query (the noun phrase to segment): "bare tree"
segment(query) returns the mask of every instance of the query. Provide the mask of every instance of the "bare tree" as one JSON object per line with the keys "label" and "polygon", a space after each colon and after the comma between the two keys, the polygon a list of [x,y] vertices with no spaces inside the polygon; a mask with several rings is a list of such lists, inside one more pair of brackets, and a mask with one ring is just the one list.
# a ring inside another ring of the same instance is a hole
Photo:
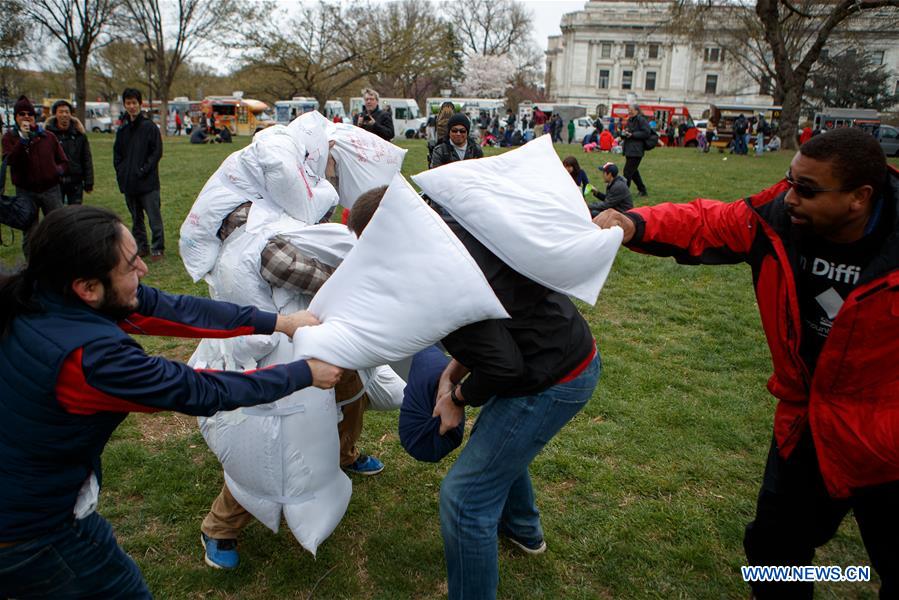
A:
{"label": "bare tree", "polygon": [[[899,7],[899,0],[841,0],[829,3],[814,2],[808,0],[796,5],[789,0],[757,0],[756,12],[763,26],[765,38],[772,50],[776,83],[782,95],[781,137],[786,148],[796,148],[796,134],[805,90],[812,67],[819,59],[821,51],[831,35],[845,21],[862,13],[886,7]],[[809,25],[815,32],[808,35],[809,43],[796,53],[792,48],[787,34],[790,23],[800,30]]]}
{"label": "bare tree", "polygon": [[108,24],[116,6],[116,0],[30,0],[25,4],[28,17],[37,22],[61,44],[74,72],[75,86],[76,116],[84,122],[87,94],[87,74],[89,57]]}
{"label": "bare tree", "polygon": [[452,60],[452,51],[441,44],[441,24],[429,14],[426,6],[410,0],[397,3],[354,5],[351,11],[336,3],[322,2],[312,6],[305,5],[299,14],[278,19],[265,19],[249,27],[241,46],[245,61],[245,72],[252,69],[266,86],[265,92],[277,97],[300,95],[314,96],[323,105],[328,99],[353,93],[364,83],[376,79],[412,91],[420,80],[437,76]]}
{"label": "bare tree", "polygon": [[804,97],[811,76],[818,67],[822,51],[835,32],[852,38],[854,26],[878,10],[877,18],[865,20],[865,29],[876,28],[887,32],[895,29],[899,21],[899,0],[835,0],[828,2],[817,0],[758,0],[754,5],[746,1],[735,3],[724,0],[679,0],[672,5],[673,15],[671,20],[674,30],[682,33],[689,32],[694,39],[710,39],[726,49],[728,56],[763,88],[769,88],[776,104],[781,105],[780,134],[785,148],[796,148],[796,135]]}
{"label": "bare tree", "polygon": [[237,15],[237,6],[234,0],[173,0],[166,2],[159,0],[121,0],[128,17],[124,27],[135,35],[143,46],[148,61],[152,62],[157,88],[157,93],[162,104],[160,116],[164,125],[168,112],[168,101],[172,84],[181,65],[202,45],[209,42],[221,23],[229,21]]}
{"label": "bare tree", "polygon": [[[25,17],[25,8],[23,0],[0,0],[0,51],[0,87],[8,93],[13,82],[13,72],[21,60],[31,52],[31,41]],[[3,100],[8,101],[9,97]]]}
{"label": "bare tree", "polygon": [[439,89],[448,87],[454,78],[462,72],[463,65],[457,40],[445,23],[436,16],[431,5],[413,0],[405,0],[389,4],[378,13],[377,20],[380,24],[379,43],[397,40],[405,47],[414,46],[418,40],[418,48],[381,65],[379,70],[366,78],[382,95],[414,98],[423,104],[426,97],[436,95]]}
{"label": "bare tree", "polygon": [[451,23],[460,47],[466,61],[476,56],[506,56],[510,59],[512,67],[507,75],[510,80],[520,74],[522,79],[538,82],[542,79],[543,53],[532,38],[533,20],[532,14],[524,4],[510,0],[462,0],[448,4],[448,21]]}
{"label": "bare tree", "polygon": [[489,56],[513,54],[516,48],[531,42],[532,16],[524,5],[510,0],[464,0],[450,3],[448,7],[449,19],[461,44],[462,51],[466,58],[476,55]]}

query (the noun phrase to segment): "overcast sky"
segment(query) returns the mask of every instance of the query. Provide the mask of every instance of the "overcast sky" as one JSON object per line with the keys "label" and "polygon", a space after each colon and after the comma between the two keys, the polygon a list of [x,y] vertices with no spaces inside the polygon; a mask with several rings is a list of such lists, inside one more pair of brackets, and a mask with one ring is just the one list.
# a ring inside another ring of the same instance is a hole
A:
{"label": "overcast sky", "polygon": [[534,15],[534,39],[542,48],[546,49],[548,36],[561,34],[559,26],[563,14],[583,9],[586,0],[573,1],[569,0],[517,0],[530,8]]}

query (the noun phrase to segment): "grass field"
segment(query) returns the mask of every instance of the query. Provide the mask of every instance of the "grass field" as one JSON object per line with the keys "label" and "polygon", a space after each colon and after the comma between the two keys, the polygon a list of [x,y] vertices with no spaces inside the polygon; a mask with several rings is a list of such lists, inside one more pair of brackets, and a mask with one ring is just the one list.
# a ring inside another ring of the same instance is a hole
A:
{"label": "grass field", "polygon": [[[596,306],[580,305],[597,338],[605,368],[592,400],[531,465],[550,552],[537,558],[521,556],[500,543],[500,598],[743,598],[749,593],[741,578],[743,526],[751,519],[770,437],[774,401],[764,389],[770,367],[747,267],[681,267],[670,261],[622,251]],[[438,465],[418,463],[406,455],[397,440],[397,413],[368,413],[361,443],[363,450],[381,457],[388,468],[372,479],[355,478],[350,510],[315,558],[304,551],[285,527],[276,535],[255,522],[241,539],[241,567],[233,572],[214,571],[203,564],[198,526],[222,483],[221,469],[200,435],[194,419],[178,415],[129,416],[107,448],[100,512],[111,521],[123,546],[137,560],[157,598],[340,598],[369,599],[440,598],[446,591],[438,514],[438,487],[453,457]],[[647,154],[641,169],[654,203],[704,197],[734,200],[780,180],[792,155],[780,152],[755,159],[661,148]],[[236,146],[189,146],[184,139],[168,139],[160,169],[168,255],[164,263],[152,263],[145,282],[170,291],[205,294],[204,286],[191,283],[177,256],[179,225],[207,178]],[[111,136],[91,136],[98,183],[86,202],[111,208],[129,219],[111,169]],[[816,564],[869,565],[854,522],[846,520],[835,539],[818,553]],[[876,584],[820,584],[818,598],[876,598]],[[186,361],[196,342],[161,338],[142,338],[147,350]],[[611,156],[583,154],[577,146],[558,145],[559,155],[575,154],[593,180],[602,181],[596,168]],[[411,140],[403,172],[410,175],[425,168],[425,143]],[[22,260],[17,244],[0,249],[0,259],[8,267]]]}

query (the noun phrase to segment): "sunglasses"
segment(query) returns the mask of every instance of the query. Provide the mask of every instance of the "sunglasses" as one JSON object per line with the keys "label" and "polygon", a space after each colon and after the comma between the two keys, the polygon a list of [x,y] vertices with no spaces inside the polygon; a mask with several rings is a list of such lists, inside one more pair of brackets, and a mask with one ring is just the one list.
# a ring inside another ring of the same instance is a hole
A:
{"label": "sunglasses", "polygon": [[813,199],[818,193],[837,192],[842,192],[849,191],[855,188],[820,188],[796,181],[792,178],[791,171],[788,170],[785,175],[785,179],[787,183],[799,197],[806,199]]}
{"label": "sunglasses", "polygon": [[452,128],[451,130],[450,128],[450,133],[457,133],[455,134],[467,133],[467,130],[463,128]]}
{"label": "sunglasses", "polygon": [[26,111],[22,111],[18,113],[17,112],[17,116],[24,117],[34,116],[34,113],[33,113]]}

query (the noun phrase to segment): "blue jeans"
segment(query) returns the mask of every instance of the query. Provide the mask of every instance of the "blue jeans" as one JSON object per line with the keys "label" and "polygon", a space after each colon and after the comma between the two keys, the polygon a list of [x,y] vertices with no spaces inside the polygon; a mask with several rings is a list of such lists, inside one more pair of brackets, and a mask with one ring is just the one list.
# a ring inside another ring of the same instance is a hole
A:
{"label": "blue jeans", "polygon": [[556,385],[536,395],[510,398],[494,398],[483,407],[467,444],[442,483],[440,497],[440,517],[447,569],[449,599],[495,599],[498,582],[498,529],[520,540],[537,542],[544,539],[528,469],[529,464],[556,433],[582,409],[590,399],[600,375],[601,363],[598,354],[582,373],[570,382]]}
{"label": "blue jeans", "polygon": [[143,599],[152,597],[135,562],[119,547],[108,522],[95,512],[81,520],[75,520],[63,527],[23,543],[0,549],[0,597],[10,597],[18,599],[39,598],[109,598]]}

